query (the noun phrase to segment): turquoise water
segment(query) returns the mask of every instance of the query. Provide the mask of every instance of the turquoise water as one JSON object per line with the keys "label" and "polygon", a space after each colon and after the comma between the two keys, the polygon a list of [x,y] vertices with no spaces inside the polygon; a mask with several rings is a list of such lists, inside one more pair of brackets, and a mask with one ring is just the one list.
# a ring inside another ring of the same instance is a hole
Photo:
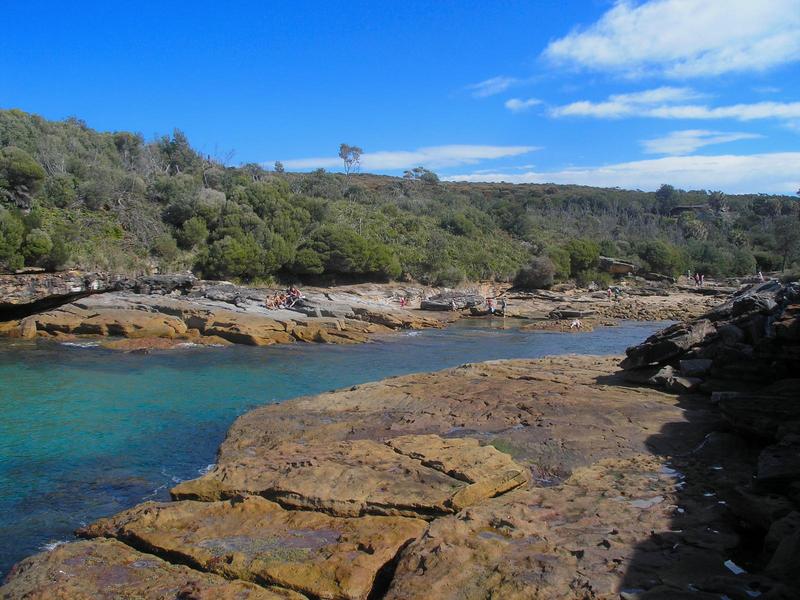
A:
{"label": "turquoise water", "polygon": [[566,353],[619,354],[628,346],[641,341],[664,323],[629,323],[584,334],[534,333],[498,329],[499,321],[463,321],[445,329],[397,334],[365,345],[349,346],[296,345],[275,347],[190,348],[142,355],[113,352],[94,347],[72,347],[49,342],[2,341],[0,350],[0,574],[5,573],[14,562],[52,542],[69,539],[75,527],[149,499],[168,499],[168,489],[182,479],[193,478],[214,461],[216,450],[235,417],[256,406],[399,374],[435,370],[481,360],[533,357]]}

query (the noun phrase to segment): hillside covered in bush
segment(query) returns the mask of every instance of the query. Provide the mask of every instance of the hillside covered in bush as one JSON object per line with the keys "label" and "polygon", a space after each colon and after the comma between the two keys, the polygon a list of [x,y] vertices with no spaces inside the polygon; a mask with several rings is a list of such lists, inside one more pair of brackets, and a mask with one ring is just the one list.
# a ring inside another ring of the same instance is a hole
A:
{"label": "hillside covered in bush", "polygon": [[195,151],[181,131],[149,141],[131,132],[98,133],[76,118],[55,122],[17,110],[0,110],[0,271],[38,265],[50,269],[69,267],[125,272],[190,269],[204,277],[242,280],[360,281],[408,278],[451,286],[465,279],[519,280],[534,286],[573,277],[579,280],[603,279],[595,270],[598,254],[628,259],[652,271],[675,274],[690,269],[716,276],[737,276],[792,268],[800,258],[800,207],[795,197],[762,195],[727,195],[717,192],[676,190],[665,184],[655,193],[578,186],[444,183],[428,170],[416,169],[402,178],[361,174],[289,173],[249,163],[235,168]]}

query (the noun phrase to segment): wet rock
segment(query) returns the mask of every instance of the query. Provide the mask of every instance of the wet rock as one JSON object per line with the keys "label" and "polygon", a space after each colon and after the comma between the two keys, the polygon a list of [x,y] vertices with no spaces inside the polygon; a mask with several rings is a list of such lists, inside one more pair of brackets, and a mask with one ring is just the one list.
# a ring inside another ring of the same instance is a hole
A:
{"label": "wet rock", "polygon": [[393,560],[398,551],[427,528],[426,521],[399,517],[338,518],[311,511],[288,511],[261,497],[252,496],[223,502],[204,502],[146,503],[109,519],[103,519],[78,532],[85,537],[115,537],[135,547],[226,577],[268,584],[293,590],[313,597],[340,600],[364,600],[369,595],[382,568]]}
{"label": "wet rock", "polygon": [[229,581],[220,576],[200,572],[185,566],[172,564],[150,554],[141,553],[115,540],[91,540],[60,545],[53,550],[32,556],[18,563],[9,574],[5,584],[0,589],[0,596],[5,599],[48,600],[59,598],[74,600],[116,600],[122,598],[133,598],[145,600],[163,600],[167,598],[186,600],[302,600],[305,596],[286,590],[271,590],[243,581]]}

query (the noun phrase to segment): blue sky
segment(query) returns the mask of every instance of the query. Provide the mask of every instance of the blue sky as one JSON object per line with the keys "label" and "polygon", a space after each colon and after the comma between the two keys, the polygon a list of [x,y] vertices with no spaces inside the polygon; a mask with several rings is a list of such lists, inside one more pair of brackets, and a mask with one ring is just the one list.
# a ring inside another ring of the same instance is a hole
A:
{"label": "blue sky", "polygon": [[99,130],[134,130],[148,138],[180,127],[201,151],[237,163],[283,161],[289,169],[340,168],[335,155],[340,141],[364,147],[362,170],[394,174],[423,164],[446,178],[458,180],[575,183],[653,190],[663,183],[691,189],[791,193],[800,189],[800,0],[658,0],[418,1],[126,2],[55,2],[6,0],[3,4],[4,32],[0,39],[0,108],[18,108],[58,120],[74,114]]}

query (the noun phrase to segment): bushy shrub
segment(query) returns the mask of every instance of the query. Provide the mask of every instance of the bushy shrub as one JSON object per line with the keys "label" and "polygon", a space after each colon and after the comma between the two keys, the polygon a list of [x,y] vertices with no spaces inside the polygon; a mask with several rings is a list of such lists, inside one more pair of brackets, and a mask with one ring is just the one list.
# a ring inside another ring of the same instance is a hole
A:
{"label": "bushy shrub", "polygon": [[514,280],[514,286],[527,289],[545,289],[550,287],[553,283],[556,269],[551,259],[545,256],[538,256],[533,258],[529,265],[519,270]]}
{"label": "bushy shrub", "polygon": [[21,247],[24,236],[24,226],[22,220],[15,214],[0,207],[0,265],[5,264],[8,269],[12,270],[20,268],[24,265],[24,261],[21,251]]}
{"label": "bushy shrub", "polygon": [[588,287],[594,284],[600,288],[606,288],[612,284],[613,280],[612,276],[610,274],[593,269],[579,271],[576,275],[576,284],[580,287]]}
{"label": "bushy shrub", "polygon": [[444,269],[434,275],[433,281],[434,285],[443,287],[454,288],[465,281],[465,273],[457,267],[452,266]]}
{"label": "bushy shrub", "polygon": [[642,260],[646,262],[651,271],[664,274],[675,275],[683,271],[684,265],[684,260],[679,251],[674,247],[660,240],[643,242],[638,249],[638,254]]}
{"label": "bushy shrub", "polygon": [[561,247],[554,246],[546,249],[546,254],[553,264],[555,269],[554,274],[554,281],[564,281],[570,277],[570,255],[568,251]]}
{"label": "bushy shrub", "polygon": [[178,255],[179,251],[176,241],[170,234],[162,234],[156,238],[152,250],[154,254],[162,259],[166,263],[170,263],[174,262]]}
{"label": "bushy shrub", "polygon": [[570,258],[570,274],[575,278],[579,272],[595,269],[600,256],[599,245],[591,240],[579,238],[569,241],[565,246]]}
{"label": "bushy shrub", "polygon": [[189,250],[200,244],[206,243],[209,233],[205,220],[199,217],[191,217],[184,222],[178,234],[178,240],[182,248]]}
{"label": "bushy shrub", "polygon": [[49,234],[44,230],[36,228],[29,231],[25,237],[22,249],[23,253],[29,264],[34,264],[50,253],[53,247],[53,242]]}

